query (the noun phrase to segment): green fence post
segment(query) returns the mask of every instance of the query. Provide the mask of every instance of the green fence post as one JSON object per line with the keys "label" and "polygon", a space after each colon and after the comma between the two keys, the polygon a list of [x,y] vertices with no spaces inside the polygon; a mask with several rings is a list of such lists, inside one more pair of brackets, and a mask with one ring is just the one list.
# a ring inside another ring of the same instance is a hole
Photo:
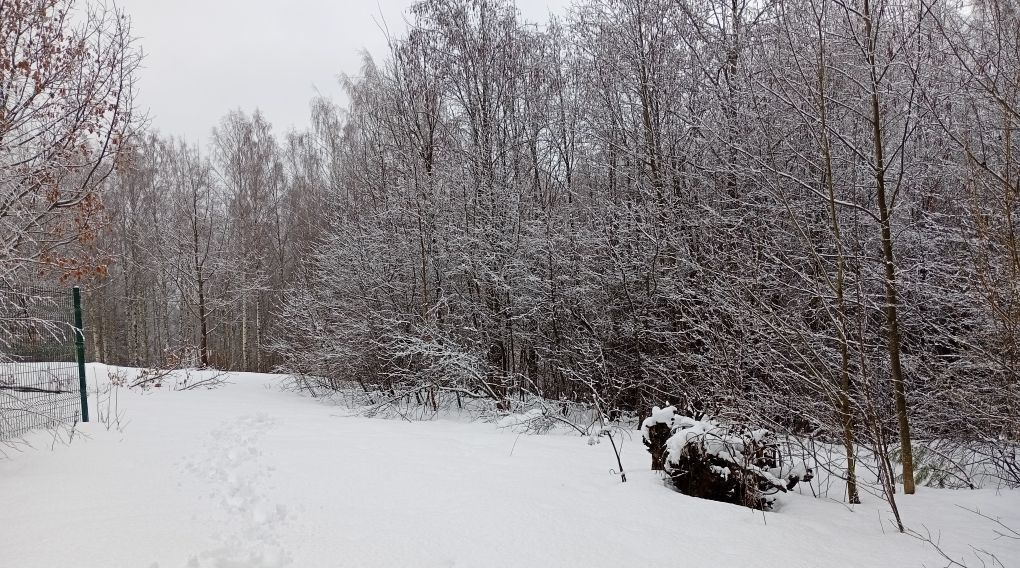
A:
{"label": "green fence post", "polygon": [[82,318],[81,297],[80,288],[76,286],[72,289],[74,313],[76,357],[78,365],[82,422],[89,422],[87,395],[84,330]]}

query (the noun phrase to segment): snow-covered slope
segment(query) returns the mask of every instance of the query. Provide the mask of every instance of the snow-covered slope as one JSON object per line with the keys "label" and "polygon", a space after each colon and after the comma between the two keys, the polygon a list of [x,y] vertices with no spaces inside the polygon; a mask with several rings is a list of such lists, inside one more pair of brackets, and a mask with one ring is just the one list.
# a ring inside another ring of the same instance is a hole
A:
{"label": "snow-covered slope", "polygon": [[[490,424],[449,421],[418,422],[347,417],[337,408],[278,388],[279,376],[235,374],[228,385],[216,390],[135,393],[121,389],[122,431],[95,422],[82,428],[71,444],[51,444],[45,433],[33,436],[31,449],[9,452],[0,462],[0,568],[356,567],[365,566],[465,567],[780,566],[784,568],[846,566],[943,566],[948,563],[922,542],[889,530],[887,506],[873,496],[854,510],[835,502],[795,494],[784,496],[777,512],[765,513],[686,497],[666,489],[656,474],[647,470],[649,459],[636,432],[623,446],[629,483],[620,483],[610,449],[571,435],[522,436]],[[996,537],[993,524],[956,506],[976,508],[1015,527],[1020,526],[1020,496],[1014,492],[921,490],[916,496],[899,500],[907,526],[941,536],[942,546],[960,559],[979,566],[969,546],[990,550],[1008,566],[1020,563],[1020,541]],[[93,377],[105,378],[107,367],[91,364]]]}

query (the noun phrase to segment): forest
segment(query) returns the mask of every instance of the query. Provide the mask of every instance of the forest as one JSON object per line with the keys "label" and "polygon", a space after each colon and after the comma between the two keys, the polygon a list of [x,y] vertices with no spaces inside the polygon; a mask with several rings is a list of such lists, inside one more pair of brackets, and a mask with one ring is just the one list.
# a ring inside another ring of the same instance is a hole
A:
{"label": "forest", "polygon": [[[257,109],[230,111],[198,145],[149,129],[131,99],[139,56],[123,13],[96,11],[82,43],[73,45],[56,27],[37,26],[36,44],[18,45],[15,35],[35,12],[3,6],[0,39],[0,280],[40,278],[78,282],[85,291],[89,357],[97,362],[136,367],[192,367],[291,374],[312,392],[354,392],[369,405],[452,405],[482,399],[507,412],[537,398],[563,415],[582,405],[636,428],[656,406],[668,406],[840,447],[850,503],[858,502],[855,467],[860,455],[874,456],[888,491],[914,492],[914,482],[973,487],[973,468],[1011,486],[1020,485],[1020,7],[1011,0],[579,0],[544,22],[525,21],[510,0],[421,0],[409,11],[407,29],[388,37],[388,52],[342,78],[347,100],[293,101],[310,108],[310,129],[279,131]],[[12,5],[68,11],[68,0],[15,0]],[[48,60],[22,65],[17,54],[40,45]],[[956,463],[937,479],[925,476],[924,469],[941,460]],[[90,85],[74,70],[94,66]]]}

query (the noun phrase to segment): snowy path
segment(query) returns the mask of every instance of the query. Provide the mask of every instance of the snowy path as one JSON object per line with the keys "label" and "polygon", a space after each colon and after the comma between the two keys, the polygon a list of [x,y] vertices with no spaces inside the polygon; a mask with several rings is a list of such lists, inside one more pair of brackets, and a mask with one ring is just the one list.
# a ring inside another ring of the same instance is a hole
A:
{"label": "snowy path", "polygon": [[[337,409],[276,388],[273,376],[236,375],[233,384],[214,391],[122,393],[120,404],[130,422],[120,433],[92,423],[86,431],[89,438],[53,448],[36,436],[33,448],[0,461],[0,568],[212,568],[319,568],[374,566],[457,567],[780,566],[787,568],[827,566],[945,566],[919,541],[883,530],[879,520],[886,508],[873,497],[854,512],[838,504],[796,495],[786,498],[779,512],[764,515],[732,506],[683,497],[664,489],[647,467],[648,457],[637,439],[625,442],[624,457],[631,482],[622,485],[608,470],[616,464],[609,449],[573,436],[520,436],[488,424],[439,421],[424,423],[340,417]],[[907,525],[941,531],[943,543],[962,555],[969,544],[994,550],[1008,566],[1020,563],[1020,543],[994,539],[993,528],[954,506],[975,507],[1020,527],[1020,497],[1015,493],[922,491],[903,505]]]}

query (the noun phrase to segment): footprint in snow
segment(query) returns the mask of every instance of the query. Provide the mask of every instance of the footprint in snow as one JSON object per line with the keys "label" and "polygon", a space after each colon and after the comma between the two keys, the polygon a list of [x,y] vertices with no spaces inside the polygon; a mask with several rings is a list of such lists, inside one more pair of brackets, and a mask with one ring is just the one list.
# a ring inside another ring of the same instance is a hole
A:
{"label": "footprint in snow", "polygon": [[292,564],[291,556],[279,542],[278,528],[287,522],[287,510],[283,505],[268,502],[265,489],[271,470],[263,461],[260,443],[265,433],[274,426],[274,420],[266,413],[242,417],[227,423],[212,432],[201,454],[186,461],[183,468],[187,478],[204,486],[219,509],[226,514],[225,532],[214,536],[215,546],[191,556],[186,563],[187,568],[283,568]]}

